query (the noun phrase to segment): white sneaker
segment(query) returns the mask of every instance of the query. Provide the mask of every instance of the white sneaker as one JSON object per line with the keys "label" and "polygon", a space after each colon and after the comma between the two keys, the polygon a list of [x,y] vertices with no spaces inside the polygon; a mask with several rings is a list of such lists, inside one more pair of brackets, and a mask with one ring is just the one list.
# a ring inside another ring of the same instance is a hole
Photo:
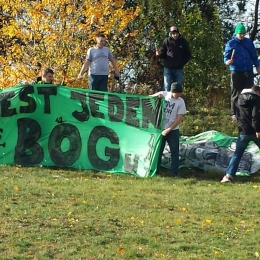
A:
{"label": "white sneaker", "polygon": [[232,179],[226,175],[225,175],[220,182],[221,182],[221,183],[232,182]]}

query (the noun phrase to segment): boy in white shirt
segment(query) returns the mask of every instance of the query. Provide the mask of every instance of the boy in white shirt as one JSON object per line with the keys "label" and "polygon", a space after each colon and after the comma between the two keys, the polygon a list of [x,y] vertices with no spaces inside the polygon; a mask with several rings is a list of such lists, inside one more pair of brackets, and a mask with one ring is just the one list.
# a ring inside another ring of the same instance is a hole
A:
{"label": "boy in white shirt", "polygon": [[169,146],[171,154],[171,172],[172,176],[178,176],[179,160],[179,125],[183,118],[184,114],[186,114],[186,106],[184,101],[181,97],[182,91],[182,86],[176,82],[171,83],[171,91],[161,91],[156,93],[150,96],[156,96],[160,98],[164,98],[166,102],[165,111],[165,120],[164,129],[162,132],[163,137],[158,160],[157,171],[159,171],[161,164],[161,159],[165,146],[167,140]]}

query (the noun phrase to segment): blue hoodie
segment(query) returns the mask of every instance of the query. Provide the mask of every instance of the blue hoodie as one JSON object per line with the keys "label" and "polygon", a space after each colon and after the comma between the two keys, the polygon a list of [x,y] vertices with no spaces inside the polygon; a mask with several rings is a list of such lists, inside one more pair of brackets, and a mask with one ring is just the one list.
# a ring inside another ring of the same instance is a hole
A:
{"label": "blue hoodie", "polygon": [[225,64],[227,60],[231,59],[231,57],[233,50],[235,50],[233,60],[233,62],[229,67],[231,71],[236,71],[240,72],[251,71],[253,70],[253,64],[255,67],[259,67],[259,63],[255,47],[251,39],[247,38],[242,39],[244,40],[239,40],[235,34],[234,34],[231,40],[230,40],[226,43],[224,55],[224,62]]}

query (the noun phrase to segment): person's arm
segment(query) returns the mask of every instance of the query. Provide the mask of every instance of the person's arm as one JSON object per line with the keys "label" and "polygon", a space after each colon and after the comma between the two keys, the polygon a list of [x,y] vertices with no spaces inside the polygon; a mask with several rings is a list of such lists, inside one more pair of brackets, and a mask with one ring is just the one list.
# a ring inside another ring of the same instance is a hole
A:
{"label": "person's arm", "polygon": [[260,73],[260,67],[256,67],[256,70],[259,75]]}
{"label": "person's arm", "polygon": [[259,138],[260,138],[260,117],[259,119],[260,106],[259,97],[258,100],[257,99],[252,110],[252,126],[254,129],[256,133],[256,137]]}
{"label": "person's arm", "polygon": [[230,65],[233,63],[233,59],[231,58],[232,52],[232,47],[231,49],[230,45],[228,41],[225,46],[224,55],[223,60],[225,65],[229,66]]}
{"label": "person's arm", "polygon": [[116,59],[114,57],[110,57],[109,60],[111,63],[115,72],[115,75],[119,76],[120,72],[119,74],[119,70],[116,63]]}
{"label": "person's arm", "polygon": [[160,58],[164,59],[166,56],[167,51],[166,44],[167,43],[165,43],[167,39],[165,39],[162,44],[162,46],[158,49],[156,49],[156,55],[159,59]]}
{"label": "person's arm", "polygon": [[163,98],[164,97],[162,91],[155,93],[151,95],[148,96],[152,97],[156,97]]}
{"label": "person's arm", "polygon": [[252,46],[251,51],[252,49],[252,54],[250,56],[252,57],[252,61],[256,68],[257,73],[260,74],[260,66],[258,58],[256,49],[252,41]]}
{"label": "person's arm", "polygon": [[78,76],[78,79],[81,79],[82,78],[85,71],[89,69],[90,63],[90,61],[88,60],[86,60],[83,65]]}
{"label": "person's arm", "polygon": [[256,68],[258,72],[258,70],[257,68],[259,68],[260,66],[259,67],[259,62],[256,49],[254,44],[252,40],[251,39],[247,39],[247,41],[245,43],[246,46],[244,47],[249,53],[250,57],[252,61],[252,62]]}
{"label": "person's arm", "polygon": [[178,114],[178,115],[175,121],[167,128],[162,131],[162,135],[165,136],[172,130],[181,123],[182,120],[184,115],[182,114]]}

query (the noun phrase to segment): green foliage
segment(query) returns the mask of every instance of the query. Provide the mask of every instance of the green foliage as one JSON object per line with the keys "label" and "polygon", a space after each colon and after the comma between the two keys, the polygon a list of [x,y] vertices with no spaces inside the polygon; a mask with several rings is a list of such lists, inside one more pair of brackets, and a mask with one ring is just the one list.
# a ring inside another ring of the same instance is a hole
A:
{"label": "green foliage", "polygon": [[209,108],[203,107],[196,106],[198,107],[193,107],[188,104],[188,113],[184,117],[183,121],[180,125],[181,134],[185,136],[193,136],[201,133],[206,131],[215,130],[230,136],[237,136],[238,130],[237,123],[232,121],[230,115],[230,109]]}
{"label": "green foliage", "polygon": [[194,6],[193,10],[187,14],[186,18],[186,22],[189,26],[185,32],[187,35],[187,40],[189,41],[192,54],[193,58],[189,64],[187,64],[186,71],[188,72],[185,78],[186,84],[189,88],[196,86],[196,88],[201,86],[204,89],[213,86],[217,88],[220,87],[221,78],[224,71],[223,69],[222,52],[222,39],[220,35],[221,28],[217,12],[213,15],[211,23],[201,17],[201,13],[198,8],[199,7]]}
{"label": "green foliage", "polygon": [[[99,1],[70,1],[66,0],[50,1],[8,1],[1,0],[0,15],[0,31],[2,35],[0,42],[0,61],[1,65],[0,76],[0,86],[7,87],[15,85],[22,80],[30,81],[40,74],[41,66],[49,66],[55,68],[55,78],[58,83],[63,82],[72,87],[87,87],[86,77],[80,82],[76,77],[85,58],[86,50],[94,44],[95,34],[99,31],[104,31],[107,36],[108,44],[118,60],[118,65],[122,73],[120,82],[109,80],[109,91],[115,91],[147,94],[161,90],[163,80],[162,61],[155,56],[155,50],[168,35],[170,26],[174,24],[178,26],[183,36],[188,40],[193,58],[185,67],[185,95],[187,103],[192,106],[197,105],[208,107],[226,102],[229,95],[229,74],[223,64],[222,58],[224,41],[231,35],[233,30],[230,18],[237,14],[235,7],[240,5],[242,12],[245,8],[243,4],[249,1],[219,0],[215,1],[179,0],[135,0]],[[49,3],[53,4],[49,9]],[[248,25],[249,30],[252,25]]]}
{"label": "green foliage", "polygon": [[[107,35],[109,42],[112,38],[117,44],[122,46],[121,38],[125,37],[120,34],[125,31],[129,22],[134,20],[139,14],[139,7],[131,7],[124,6],[125,0],[105,1],[77,1],[63,0],[49,1],[45,0],[41,1],[34,1],[12,0],[8,1],[0,0],[0,32],[2,36],[0,43],[0,86],[4,88],[16,85],[22,81],[26,81],[30,82],[34,81],[44,67],[52,67],[55,71],[55,83],[65,82],[69,86],[87,86],[87,82],[86,77],[80,82],[76,80],[86,54],[87,49],[95,43],[95,37],[98,32],[102,31]],[[124,61],[119,59],[118,64],[119,68],[124,67],[127,60],[126,56]]]}
{"label": "green foliage", "polygon": [[[139,91],[143,83],[150,87],[147,88],[146,95],[151,90],[154,92],[161,89],[163,81],[163,61],[155,57],[155,50],[168,35],[170,26],[174,24],[178,26],[182,35],[187,39],[192,53],[192,59],[185,67],[185,90],[184,95],[188,104],[191,106],[199,105],[209,107],[225,100],[228,106],[229,100],[222,97],[229,96],[229,81],[228,72],[222,63],[223,47],[222,28],[218,10],[210,1],[203,10],[202,5],[180,1],[163,1],[156,0],[152,1],[142,1],[142,10],[132,27],[137,32],[134,38],[128,37],[132,44],[126,44],[128,51],[132,57],[129,61],[127,69],[131,68],[132,71],[129,85],[135,85],[136,93],[145,93]],[[127,74],[123,81],[127,83]],[[130,89],[128,85],[127,89]]]}

